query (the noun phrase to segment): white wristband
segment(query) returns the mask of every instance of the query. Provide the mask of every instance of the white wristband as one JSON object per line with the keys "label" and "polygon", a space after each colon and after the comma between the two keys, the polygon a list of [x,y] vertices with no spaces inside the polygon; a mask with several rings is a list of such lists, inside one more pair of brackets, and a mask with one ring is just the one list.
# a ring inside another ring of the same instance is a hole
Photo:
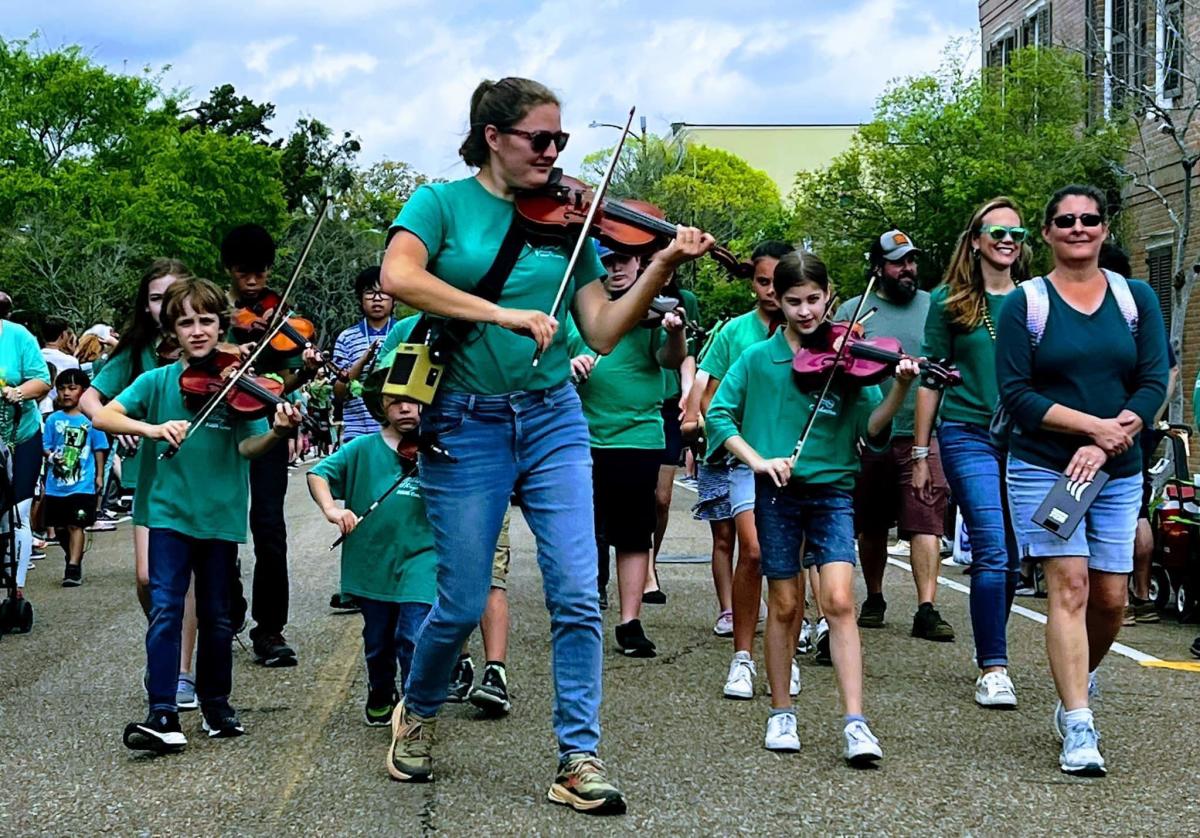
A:
{"label": "white wristband", "polygon": [[930,452],[930,446],[918,446],[914,445],[911,450],[911,460],[919,460],[928,459]]}

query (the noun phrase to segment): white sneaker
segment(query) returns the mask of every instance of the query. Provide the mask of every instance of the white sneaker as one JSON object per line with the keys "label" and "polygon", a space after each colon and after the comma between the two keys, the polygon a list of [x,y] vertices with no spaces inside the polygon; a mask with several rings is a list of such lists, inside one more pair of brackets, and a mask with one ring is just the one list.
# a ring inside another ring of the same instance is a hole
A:
{"label": "white sneaker", "polygon": [[811,651],[813,641],[812,637],[813,633],[813,628],[812,624],[807,617],[802,620],[802,625],[798,640],[796,654],[805,655]]}
{"label": "white sneaker", "polygon": [[795,714],[791,712],[772,714],[768,717],[764,744],[765,748],[772,751],[789,752],[798,752],[800,748],[800,742],[797,731],[797,722]]}
{"label": "white sneaker", "polygon": [[764,629],[767,618],[768,611],[766,602],[760,600],[760,606],[757,626],[756,627],[756,631],[760,632]]}
{"label": "white sneaker", "polygon": [[845,748],[843,755],[845,760],[853,766],[860,767],[868,766],[882,758],[882,752],[878,741],[865,722],[856,720],[847,724],[844,729]]}
{"label": "white sneaker", "polygon": [[799,695],[802,689],[801,680],[800,667],[794,659],[791,663],[791,669],[789,685],[789,695],[792,697]]}
{"label": "white sneaker", "polygon": [[754,677],[756,673],[755,666],[748,652],[736,652],[729,668],[727,680],[724,686],[723,693],[726,698],[741,700],[748,700],[754,697]]}
{"label": "white sneaker", "polygon": [[1099,698],[1100,692],[1097,676],[1098,670],[1089,671],[1088,682],[1088,695],[1089,703],[1094,700]]}
{"label": "white sneaker", "polygon": [[975,700],[980,706],[1011,709],[1017,707],[1017,700],[1013,684],[1006,671],[994,671],[982,675],[976,680]]}
{"label": "white sneaker", "polygon": [[888,555],[906,557],[910,556],[911,551],[909,542],[904,540],[898,540],[895,544],[888,547]]}
{"label": "white sneaker", "polygon": [[732,611],[722,611],[719,615],[713,628],[713,633],[719,637],[731,637],[733,633],[733,618]]}

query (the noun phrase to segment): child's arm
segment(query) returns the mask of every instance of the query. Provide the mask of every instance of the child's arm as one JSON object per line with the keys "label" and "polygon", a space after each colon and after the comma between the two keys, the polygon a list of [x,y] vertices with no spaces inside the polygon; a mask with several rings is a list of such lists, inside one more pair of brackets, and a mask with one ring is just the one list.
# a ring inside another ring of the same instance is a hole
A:
{"label": "child's arm", "polygon": [[104,480],[104,472],[108,451],[104,450],[94,451],[95,461],[95,481],[96,493],[99,494],[103,492]]}
{"label": "child's arm", "polygon": [[359,518],[352,510],[337,506],[328,483],[324,478],[317,474],[309,472],[307,476],[307,481],[310,494],[328,521],[338,526],[342,535],[346,535],[353,531],[358,524]]}
{"label": "child's arm", "polygon": [[282,439],[290,437],[294,429],[298,427],[300,419],[299,411],[295,406],[287,402],[282,402],[277,405],[271,429],[264,433],[242,440],[239,444],[238,448],[240,455],[248,459],[255,459],[263,455]]}
{"label": "child's arm", "polygon": [[740,460],[750,467],[756,474],[769,476],[778,488],[786,485],[791,476],[793,465],[792,459],[788,457],[765,459],[747,442],[739,435],[735,434],[724,441],[724,447]]}
{"label": "child's arm", "polygon": [[875,439],[886,431],[896,413],[901,406],[913,382],[919,373],[918,362],[907,358],[899,361],[895,374],[896,382],[889,390],[888,394],[871,413],[867,425],[867,439]]}
{"label": "child's arm", "polygon": [[125,408],[120,401],[112,400],[93,417],[93,425],[99,430],[112,434],[137,436],[168,441],[175,447],[182,443],[190,423],[185,420],[173,420],[157,425],[134,419],[128,416]]}

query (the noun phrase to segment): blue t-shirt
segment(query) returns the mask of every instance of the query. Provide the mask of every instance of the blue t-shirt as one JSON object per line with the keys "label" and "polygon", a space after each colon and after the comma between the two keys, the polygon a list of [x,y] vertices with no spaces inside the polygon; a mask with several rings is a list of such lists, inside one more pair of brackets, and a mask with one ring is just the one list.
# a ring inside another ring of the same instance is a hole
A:
{"label": "blue t-shirt", "polygon": [[60,410],[53,413],[47,418],[43,432],[43,450],[49,452],[45,483],[47,496],[60,497],[76,494],[97,494],[95,453],[110,448],[106,435],[95,429],[88,418],[82,413],[72,415]]}

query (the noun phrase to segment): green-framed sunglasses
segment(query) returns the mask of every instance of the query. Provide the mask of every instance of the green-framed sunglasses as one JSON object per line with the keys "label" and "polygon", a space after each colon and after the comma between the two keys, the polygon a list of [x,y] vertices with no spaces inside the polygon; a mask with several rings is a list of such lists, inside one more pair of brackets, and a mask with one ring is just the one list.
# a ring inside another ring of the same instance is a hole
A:
{"label": "green-framed sunglasses", "polygon": [[981,226],[978,231],[980,235],[988,235],[995,241],[999,242],[1010,236],[1014,243],[1020,244],[1027,240],[1029,234],[1026,228],[1019,226],[1009,226],[993,224]]}

